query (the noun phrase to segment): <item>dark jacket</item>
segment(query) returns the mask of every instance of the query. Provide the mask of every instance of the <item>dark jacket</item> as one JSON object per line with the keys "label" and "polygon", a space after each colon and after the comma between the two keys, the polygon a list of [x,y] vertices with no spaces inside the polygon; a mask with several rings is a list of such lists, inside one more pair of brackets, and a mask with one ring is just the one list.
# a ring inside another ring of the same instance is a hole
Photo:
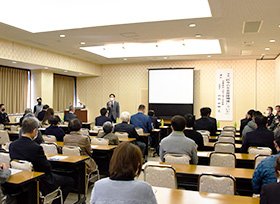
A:
{"label": "dark jacket", "polygon": [[272,112],[267,118],[268,127],[269,126],[272,124],[272,123],[275,116],[274,116]]}
{"label": "dark jacket", "polygon": [[58,126],[51,125],[47,128],[46,129],[44,133],[46,135],[54,135],[56,137],[57,141],[59,141],[63,142],[63,138],[65,135],[65,133],[62,128],[58,127]]}
{"label": "dark jacket", "polygon": [[137,128],[142,128],[144,132],[145,133],[149,133],[152,129],[151,121],[150,117],[146,115],[141,112],[138,112],[138,113],[131,116],[130,124],[134,125]]}
{"label": "dark jacket", "polygon": [[45,110],[43,110],[39,112],[37,117],[39,121],[42,121],[47,111]]}
{"label": "dark jacket", "polygon": [[245,118],[243,120],[242,118],[240,125],[241,123],[240,128],[240,136],[242,136],[242,132],[245,127],[247,124],[251,119]]}
{"label": "dark jacket", "polygon": [[95,126],[103,126],[104,123],[108,121],[112,122],[110,118],[102,115],[100,116],[95,118]]}
{"label": "dark jacket", "polygon": [[129,124],[126,122],[122,122],[122,123],[115,125],[114,130],[114,132],[126,132],[130,135],[127,136],[130,138],[134,138],[138,139],[139,137],[139,136],[135,129],[134,125]]}
{"label": "dark jacket", "polygon": [[280,183],[273,182],[275,183],[270,183],[263,186],[261,192],[260,204],[278,204],[280,203],[279,198],[280,187]]}
{"label": "dark jacket", "polygon": [[194,129],[197,130],[206,130],[210,131],[211,136],[212,135],[215,135],[216,134],[215,131],[213,122],[208,118],[204,117],[201,118],[197,120],[196,121]]}
{"label": "dark jacket", "polygon": [[64,117],[64,121],[68,122],[72,120],[73,119],[78,118],[78,116],[74,114],[69,112],[70,113],[67,113]]}
{"label": "dark jacket", "polygon": [[184,132],[185,136],[195,141],[195,142],[198,146],[197,150],[199,151],[203,151],[204,149],[204,143],[202,135],[198,132],[194,131],[196,130],[185,129]]}
{"label": "dark jacket", "polygon": [[211,116],[208,117],[211,122],[213,123],[213,127],[215,132],[216,133],[212,135],[215,136],[217,131],[217,122],[216,118],[210,117]]}
{"label": "dark jacket", "polygon": [[4,124],[8,122],[10,122],[9,118],[7,113],[3,112],[0,111],[0,124]]}
{"label": "dark jacket", "polygon": [[160,125],[160,122],[156,121],[159,119],[156,117],[150,116],[151,124],[152,122],[153,129],[158,129]]}
{"label": "dark jacket", "polygon": [[240,150],[243,153],[247,153],[248,148],[252,146],[261,147],[268,147],[272,149],[274,155],[277,152],[274,146],[274,136],[273,132],[269,131],[266,127],[259,127],[255,130],[247,133],[244,141]]}

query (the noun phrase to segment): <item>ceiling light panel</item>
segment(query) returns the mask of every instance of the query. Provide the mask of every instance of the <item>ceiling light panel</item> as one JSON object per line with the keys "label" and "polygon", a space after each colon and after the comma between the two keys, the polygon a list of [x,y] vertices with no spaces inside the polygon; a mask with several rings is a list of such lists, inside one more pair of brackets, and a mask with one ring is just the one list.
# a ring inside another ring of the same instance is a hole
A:
{"label": "ceiling light panel", "polygon": [[221,49],[220,44],[218,39],[208,40],[204,40],[188,39],[190,40],[178,41],[170,41],[172,40],[158,42],[154,43],[133,43],[115,44],[111,44],[103,46],[81,47],[79,48],[86,51],[108,58],[113,58],[136,57],[157,56],[161,56],[187,55],[208,54],[221,54]]}
{"label": "ceiling light panel", "polygon": [[[175,20],[212,17],[211,11],[209,5],[208,0],[173,0],[171,5],[169,0],[143,0],[135,7],[135,1],[127,0],[106,0],[102,1],[92,0],[85,0],[81,1],[73,0],[50,0],[46,1],[40,0],[10,0],[1,2],[1,8],[5,8],[0,13],[0,22],[34,33],[70,29],[102,26],[148,22]],[[10,15],[11,11],[15,15]]]}

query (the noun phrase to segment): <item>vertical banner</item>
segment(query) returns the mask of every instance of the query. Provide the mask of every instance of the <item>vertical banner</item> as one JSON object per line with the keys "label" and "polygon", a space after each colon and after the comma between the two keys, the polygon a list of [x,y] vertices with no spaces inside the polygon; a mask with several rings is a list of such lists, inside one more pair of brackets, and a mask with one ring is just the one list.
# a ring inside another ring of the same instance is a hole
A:
{"label": "vertical banner", "polygon": [[218,120],[231,121],[233,120],[233,69],[217,69],[216,76],[216,119]]}

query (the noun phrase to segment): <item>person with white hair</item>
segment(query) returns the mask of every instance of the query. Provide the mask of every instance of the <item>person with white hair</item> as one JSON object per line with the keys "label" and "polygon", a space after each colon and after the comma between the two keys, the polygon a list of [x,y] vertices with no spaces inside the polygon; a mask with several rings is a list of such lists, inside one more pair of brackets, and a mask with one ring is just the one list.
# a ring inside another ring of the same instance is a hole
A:
{"label": "person with white hair", "polygon": [[122,111],[121,116],[122,123],[117,124],[114,128],[114,132],[124,132],[128,133],[128,137],[131,138],[136,138],[136,140],[135,144],[140,147],[140,148],[142,152],[143,158],[144,156],[146,145],[144,142],[140,141],[139,142],[139,137],[138,133],[137,133],[134,125],[128,124],[130,117],[130,113],[128,112],[123,112]]}
{"label": "person with white hair", "polygon": [[112,132],[113,130],[113,124],[109,121],[108,121],[103,124],[103,133],[102,131],[98,133],[97,137],[100,138],[104,138],[109,140],[109,145],[117,145],[119,144],[119,140],[117,136]]}

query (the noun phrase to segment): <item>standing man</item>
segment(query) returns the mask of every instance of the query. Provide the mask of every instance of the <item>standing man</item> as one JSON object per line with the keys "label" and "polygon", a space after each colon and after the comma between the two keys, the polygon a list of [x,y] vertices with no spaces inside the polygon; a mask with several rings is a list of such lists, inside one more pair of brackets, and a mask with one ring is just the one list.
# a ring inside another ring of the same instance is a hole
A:
{"label": "standing man", "polygon": [[33,112],[35,115],[35,117],[38,117],[38,114],[42,111],[43,107],[42,101],[41,97],[38,97],[37,100],[38,104],[37,102],[37,105],[34,106],[34,111]]}
{"label": "standing man", "polygon": [[0,104],[0,124],[4,124],[10,122],[8,115],[5,111],[5,107],[4,104]]}
{"label": "standing man", "polygon": [[116,100],[115,102],[115,96],[114,94],[110,94],[109,96],[110,100],[111,101],[107,102],[107,108],[109,112],[108,117],[113,121],[111,122],[116,123],[116,121],[119,117],[119,112],[120,114],[119,108],[119,104]]}
{"label": "standing man", "polygon": [[269,126],[270,126],[274,118],[273,109],[271,106],[269,106],[266,111],[267,115],[268,120],[267,118],[268,127]]}

